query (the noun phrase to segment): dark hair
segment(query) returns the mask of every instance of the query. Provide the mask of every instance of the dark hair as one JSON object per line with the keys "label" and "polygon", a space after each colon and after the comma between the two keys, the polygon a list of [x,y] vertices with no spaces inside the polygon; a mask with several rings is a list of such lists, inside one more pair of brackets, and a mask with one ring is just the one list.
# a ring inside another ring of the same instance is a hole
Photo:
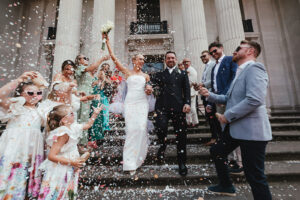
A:
{"label": "dark hair", "polygon": [[25,87],[33,85],[34,86],[35,86],[33,82],[21,82],[17,87],[14,92],[14,95],[12,96],[17,97],[21,96],[21,93],[24,91]]}
{"label": "dark hair", "polygon": [[64,70],[67,65],[71,65],[74,69],[77,69],[77,67],[73,61],[71,60],[65,60],[62,64],[61,70],[64,71]]}
{"label": "dark hair", "polygon": [[223,44],[220,43],[216,41],[212,43],[211,43],[208,48],[209,51],[212,47],[216,47],[219,48],[223,47]]}
{"label": "dark hair", "polygon": [[254,41],[242,40],[240,44],[247,44],[251,47],[255,49],[255,57],[258,57],[259,56],[261,52],[261,48],[260,44]]}
{"label": "dark hair", "polygon": [[66,105],[62,104],[64,105],[59,105],[54,107],[49,113],[47,117],[47,127],[48,131],[51,131],[59,127],[60,127],[60,122],[64,116],[65,117],[68,113],[63,112],[68,108],[72,108],[70,106]]}
{"label": "dark hair", "polygon": [[75,63],[76,67],[80,65],[79,62],[80,64],[80,59],[81,59],[83,55],[82,54],[78,54],[80,55],[77,55],[75,59]]}
{"label": "dark hair", "polygon": [[99,69],[103,71],[105,67],[105,66],[109,66],[109,67],[111,66],[107,63],[103,63],[101,66],[101,69]]}
{"label": "dark hair", "polygon": [[206,53],[209,54],[209,51],[207,50],[205,50],[200,53],[202,54]]}
{"label": "dark hair", "polygon": [[176,58],[176,53],[173,51],[167,51],[165,54],[165,59],[168,53],[169,54],[174,54]]}

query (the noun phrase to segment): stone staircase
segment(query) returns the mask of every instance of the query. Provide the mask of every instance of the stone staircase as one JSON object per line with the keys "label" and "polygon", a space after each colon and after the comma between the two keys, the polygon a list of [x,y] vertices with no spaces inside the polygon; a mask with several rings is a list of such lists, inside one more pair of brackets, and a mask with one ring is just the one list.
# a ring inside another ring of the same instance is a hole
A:
{"label": "stone staircase", "polygon": [[[166,154],[165,164],[158,164],[155,158],[158,148],[156,134],[150,134],[151,144],[149,148],[147,157],[142,167],[138,169],[136,174],[132,176],[122,171],[122,150],[125,137],[124,124],[124,120],[115,120],[111,122],[112,130],[107,132],[102,145],[94,151],[86,166],[81,173],[79,195],[79,199],[199,199],[203,198],[208,199],[228,199],[227,197],[217,196],[207,193],[206,186],[217,183],[217,179],[215,169],[209,155],[209,148],[202,144],[210,140],[209,128],[203,116],[199,117],[199,126],[188,129],[187,150],[187,165],[189,172],[186,177],[182,177],[178,174],[178,170],[176,153],[175,136],[171,128],[169,128],[168,143]],[[300,194],[298,190],[300,183],[300,112],[294,111],[286,111],[284,112],[273,112],[270,118],[273,132],[273,140],[267,145],[266,164],[266,174],[270,183],[271,188],[274,199],[296,199]],[[238,192],[237,197],[232,199],[251,199],[251,191],[243,176],[232,176]]]}

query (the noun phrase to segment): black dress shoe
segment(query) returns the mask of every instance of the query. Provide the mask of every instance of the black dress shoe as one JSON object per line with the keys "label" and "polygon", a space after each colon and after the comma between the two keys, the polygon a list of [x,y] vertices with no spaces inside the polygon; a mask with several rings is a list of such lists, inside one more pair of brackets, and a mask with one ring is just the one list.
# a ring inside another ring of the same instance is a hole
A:
{"label": "black dress shoe", "polygon": [[188,172],[187,167],[186,168],[185,164],[181,163],[179,163],[179,174],[182,176],[186,176]]}

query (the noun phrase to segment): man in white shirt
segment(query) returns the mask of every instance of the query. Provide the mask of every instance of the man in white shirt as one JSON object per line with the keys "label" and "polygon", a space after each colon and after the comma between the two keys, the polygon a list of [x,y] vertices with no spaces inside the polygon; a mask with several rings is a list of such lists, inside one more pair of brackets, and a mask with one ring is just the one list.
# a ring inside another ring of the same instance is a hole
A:
{"label": "man in white shirt", "polygon": [[197,83],[197,72],[191,65],[191,61],[189,58],[185,58],[183,61],[183,65],[184,65],[186,71],[187,71],[190,84],[191,94],[191,112],[187,113],[186,115],[187,125],[190,126],[195,126],[199,123],[198,118],[198,116],[196,106],[196,99],[198,92],[194,89],[193,84],[196,83]]}

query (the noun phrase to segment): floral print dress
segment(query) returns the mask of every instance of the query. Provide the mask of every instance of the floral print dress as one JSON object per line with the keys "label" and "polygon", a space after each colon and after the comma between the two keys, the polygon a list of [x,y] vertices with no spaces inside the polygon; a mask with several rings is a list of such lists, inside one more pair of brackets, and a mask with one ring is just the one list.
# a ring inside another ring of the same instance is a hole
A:
{"label": "floral print dress", "polygon": [[[72,200],[76,199],[77,195],[78,180],[79,174],[79,170],[69,165],[64,165],[55,163],[47,159],[41,164],[40,168],[44,173],[43,179],[39,196],[38,200]],[[66,134],[69,136],[69,140],[61,149],[59,156],[74,160],[80,157],[78,150],[77,145],[83,130],[83,125],[79,124],[75,122],[70,127],[62,126],[50,132],[46,142],[49,147],[51,147],[58,137],[62,136]]]}
{"label": "floral print dress", "polygon": [[11,199],[15,200],[20,199],[25,199],[25,195],[31,199],[33,198],[37,198],[41,179],[41,174],[38,169],[44,158],[44,147],[43,136],[41,130],[41,125],[42,121],[40,116],[38,113],[36,108],[31,108],[23,106],[26,100],[23,97],[11,98],[12,103],[8,112],[0,107],[0,120],[3,122],[8,122],[5,130],[0,138],[0,199]]}

